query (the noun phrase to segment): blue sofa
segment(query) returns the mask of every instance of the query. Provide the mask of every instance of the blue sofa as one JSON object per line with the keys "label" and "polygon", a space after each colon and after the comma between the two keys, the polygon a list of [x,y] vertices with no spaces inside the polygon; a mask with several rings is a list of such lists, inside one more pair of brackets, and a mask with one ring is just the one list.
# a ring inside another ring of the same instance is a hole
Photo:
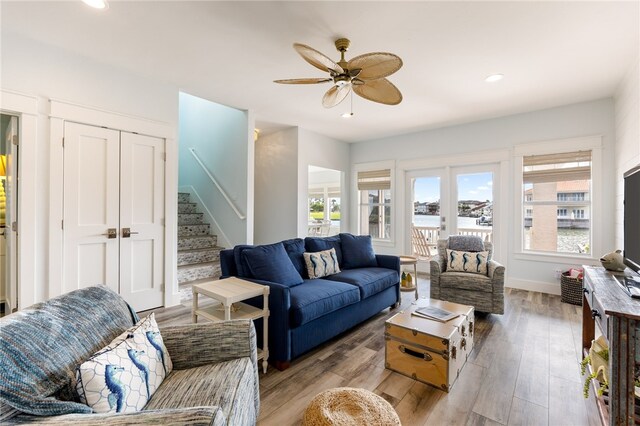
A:
{"label": "blue sofa", "polygon": [[[228,250],[223,250],[220,255],[222,278],[235,276],[270,287],[269,306],[269,360],[280,370],[286,369],[293,359],[378,313],[385,308],[398,306],[400,299],[400,257],[374,254],[369,236],[354,236],[350,234],[341,234],[333,237],[308,237],[304,240],[297,238],[269,245],[258,246],[240,245]],[[335,248],[340,269],[339,273],[320,278],[309,279],[303,253],[322,251]],[[261,309],[263,300],[260,296],[247,302]],[[256,326],[260,340],[262,323],[258,320]]]}

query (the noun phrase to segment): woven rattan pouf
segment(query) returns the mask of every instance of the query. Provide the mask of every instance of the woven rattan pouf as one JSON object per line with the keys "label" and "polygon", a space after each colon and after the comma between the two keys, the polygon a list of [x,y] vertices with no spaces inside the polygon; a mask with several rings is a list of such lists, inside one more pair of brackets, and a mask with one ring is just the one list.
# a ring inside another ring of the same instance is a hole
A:
{"label": "woven rattan pouf", "polygon": [[401,425],[400,419],[392,406],[380,396],[364,389],[343,387],[326,390],[315,396],[306,409],[303,416],[303,426],[353,426],[357,425],[378,426],[388,426]]}

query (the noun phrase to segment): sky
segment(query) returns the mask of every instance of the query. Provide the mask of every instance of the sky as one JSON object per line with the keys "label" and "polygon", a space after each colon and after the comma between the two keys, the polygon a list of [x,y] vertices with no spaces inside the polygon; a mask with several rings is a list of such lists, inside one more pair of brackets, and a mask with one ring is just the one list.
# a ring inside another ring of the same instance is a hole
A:
{"label": "sky", "polygon": [[[487,173],[467,174],[457,175],[458,189],[458,200],[478,200],[480,201],[492,200],[492,173],[486,172]],[[415,196],[414,201],[425,202],[433,202],[440,199],[440,177],[426,177],[424,178],[416,178],[415,187],[414,186]]]}

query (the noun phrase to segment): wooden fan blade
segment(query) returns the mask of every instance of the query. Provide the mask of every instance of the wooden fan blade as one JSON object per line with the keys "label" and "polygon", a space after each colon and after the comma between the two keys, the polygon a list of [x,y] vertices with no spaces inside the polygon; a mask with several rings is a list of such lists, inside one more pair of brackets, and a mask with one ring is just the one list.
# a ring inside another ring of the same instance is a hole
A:
{"label": "wooden fan blade", "polygon": [[378,79],[386,77],[398,71],[403,65],[401,58],[396,55],[384,52],[376,52],[372,53],[369,53],[352,58],[348,63],[347,67],[349,70],[359,68],[363,70],[356,76],[360,79],[365,81]]}
{"label": "wooden fan blade", "polygon": [[334,81],[330,78],[303,78],[301,79],[292,79],[274,80],[275,83],[286,84],[316,84]]}
{"label": "wooden fan blade", "polygon": [[308,46],[298,43],[294,43],[293,47],[300,55],[304,59],[309,63],[319,69],[326,72],[334,71],[338,74],[344,73],[344,70],[337,64],[332,60],[320,52]]}
{"label": "wooden fan blade", "polygon": [[349,94],[351,90],[351,86],[347,84],[342,86],[334,86],[327,91],[324,96],[322,103],[325,108],[331,108],[337,105],[345,99]]}
{"label": "wooden fan blade", "polygon": [[354,92],[365,99],[376,102],[389,105],[398,105],[402,100],[402,94],[390,81],[385,78],[381,78],[381,79],[366,81],[365,84],[353,86]]}

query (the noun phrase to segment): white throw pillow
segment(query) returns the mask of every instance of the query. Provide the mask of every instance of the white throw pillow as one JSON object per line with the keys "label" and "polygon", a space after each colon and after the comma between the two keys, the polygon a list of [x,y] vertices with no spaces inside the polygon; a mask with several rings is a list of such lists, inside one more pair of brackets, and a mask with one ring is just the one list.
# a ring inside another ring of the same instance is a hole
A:
{"label": "white throw pillow", "polygon": [[487,275],[487,265],[488,251],[476,252],[459,251],[447,249],[447,266],[446,270],[449,272],[466,272]]}
{"label": "white throw pillow", "polygon": [[173,366],[152,313],[116,338],[108,345],[78,367],[76,373],[76,389],[81,401],[91,407],[95,413],[120,413],[141,411],[165,378],[171,371]]}
{"label": "white throw pillow", "polygon": [[340,272],[338,260],[336,254],[335,248],[331,248],[330,250],[310,253],[306,252],[303,254],[307,269],[308,274],[310,279],[319,278],[335,274]]}

